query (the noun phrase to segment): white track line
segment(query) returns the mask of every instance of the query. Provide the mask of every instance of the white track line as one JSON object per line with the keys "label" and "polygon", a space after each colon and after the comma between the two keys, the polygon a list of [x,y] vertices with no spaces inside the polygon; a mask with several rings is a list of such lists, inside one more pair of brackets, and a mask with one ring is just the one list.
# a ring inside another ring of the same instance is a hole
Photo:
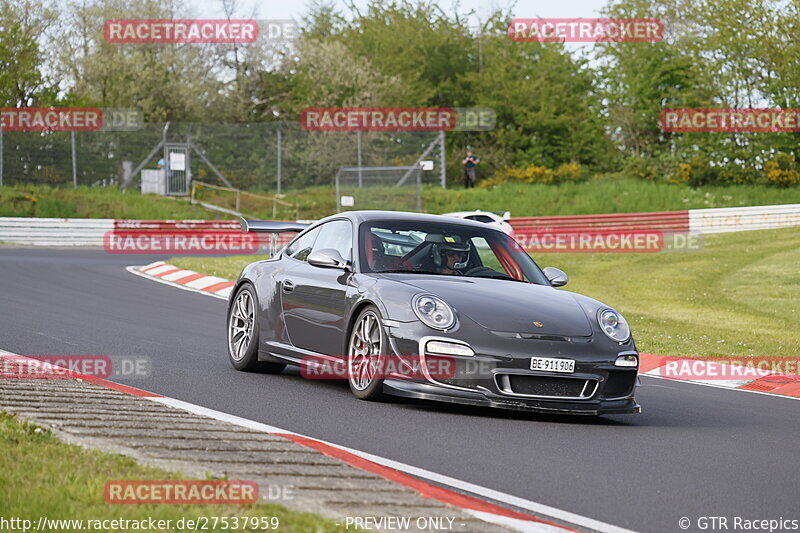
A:
{"label": "white track line", "polygon": [[427,470],[320,439],[200,406],[172,398],[164,397],[148,398],[155,402],[257,431],[272,433],[284,433],[306,437],[347,452],[373,462],[449,488],[456,491],[469,493],[513,507],[526,510],[542,517],[555,519],[589,529],[606,533],[634,533],[629,530],[587,517],[481,486]]}
{"label": "white track line", "polygon": [[642,373],[639,377],[646,378],[653,378],[666,381],[680,383],[704,386],[725,390],[743,392],[756,394],[779,398],[794,400],[800,400],[800,397],[796,397],[785,395],[768,392],[737,388],[732,388],[728,386],[716,384],[711,382],[703,381],[693,381],[683,380],[652,374]]}
{"label": "white track line", "polygon": [[[457,492],[468,493],[503,504],[532,512],[542,518],[550,518],[603,533],[635,533],[629,530],[587,517],[521,498],[454,478],[347,447],[252,420],[240,417],[169,397],[144,397],[144,399],[199,415],[250,429],[267,433],[281,433],[302,436],[339,449],[386,467],[394,469],[448,488]],[[525,533],[555,533],[565,529],[550,525],[498,516],[490,513],[462,509],[487,522],[514,528]],[[0,349],[0,356],[26,357]]]}
{"label": "white track line", "polygon": [[[579,526],[602,532],[617,533],[630,533],[629,530],[556,508],[521,498],[423,469],[319,439],[315,439],[328,445],[333,446],[373,462],[453,489],[467,492],[539,515],[549,517]],[[261,431],[274,432],[295,433],[250,420],[244,419],[170,398],[153,398],[153,401],[161,401],[161,403],[180,402],[185,410]],[[642,372],[641,376],[730,390],[749,392],[769,396],[798,400],[798,398],[765,392],[734,388],[709,382],[676,380]],[[188,290],[194,290],[186,286],[167,282],[160,278],[154,278],[128,267],[129,271],[160,282]],[[220,297],[220,296],[205,292],[204,294]]]}

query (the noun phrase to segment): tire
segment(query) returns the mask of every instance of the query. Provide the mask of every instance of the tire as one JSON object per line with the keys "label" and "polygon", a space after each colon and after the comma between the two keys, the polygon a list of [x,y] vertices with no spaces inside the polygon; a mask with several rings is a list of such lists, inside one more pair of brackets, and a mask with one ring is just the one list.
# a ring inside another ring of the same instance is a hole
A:
{"label": "tire", "polygon": [[[375,401],[383,398],[383,379],[368,376],[370,370],[375,371],[368,361],[376,356],[385,357],[388,351],[388,340],[382,324],[380,313],[376,306],[370,305],[362,310],[355,321],[348,337],[347,366],[348,381],[352,394],[361,400]],[[369,339],[365,346],[364,337]]]}
{"label": "tire", "polygon": [[244,283],[237,291],[229,310],[227,321],[227,347],[229,360],[234,368],[240,371],[253,371],[277,374],[283,371],[286,365],[281,363],[258,362],[259,326],[257,318],[257,298],[254,287],[249,283]]}

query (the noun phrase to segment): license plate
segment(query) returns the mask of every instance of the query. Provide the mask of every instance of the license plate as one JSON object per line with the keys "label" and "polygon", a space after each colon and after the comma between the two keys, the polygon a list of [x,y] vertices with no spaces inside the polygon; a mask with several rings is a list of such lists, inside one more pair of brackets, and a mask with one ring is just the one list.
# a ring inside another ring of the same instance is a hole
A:
{"label": "license plate", "polygon": [[575,360],[569,359],[550,358],[544,357],[532,357],[530,366],[531,370],[565,373],[570,373],[574,372],[575,364]]}

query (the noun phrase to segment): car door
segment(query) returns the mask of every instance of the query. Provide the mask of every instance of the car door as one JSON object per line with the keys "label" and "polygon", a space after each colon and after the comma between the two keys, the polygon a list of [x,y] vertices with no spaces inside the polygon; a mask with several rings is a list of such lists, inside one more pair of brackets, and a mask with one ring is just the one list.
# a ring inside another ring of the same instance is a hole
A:
{"label": "car door", "polygon": [[341,355],[343,343],[346,292],[351,274],[340,269],[318,267],[308,264],[307,257],[313,251],[332,249],[337,250],[345,259],[352,260],[353,227],[350,221],[345,218],[328,222],[320,226],[317,237],[308,253],[297,254],[293,257],[297,264],[288,271],[282,287],[282,301],[285,324],[292,344],[298,348],[328,355]]}

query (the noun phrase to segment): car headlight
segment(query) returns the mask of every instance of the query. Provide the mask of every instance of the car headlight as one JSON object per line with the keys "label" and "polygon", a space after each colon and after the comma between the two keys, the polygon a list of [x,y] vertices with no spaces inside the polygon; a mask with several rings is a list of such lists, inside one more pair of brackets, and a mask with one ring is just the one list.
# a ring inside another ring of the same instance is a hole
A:
{"label": "car headlight", "polygon": [[630,329],[628,323],[621,314],[611,309],[602,309],[598,314],[598,320],[601,330],[611,339],[618,342],[626,342],[630,337]]}
{"label": "car headlight", "polygon": [[418,318],[429,327],[440,330],[446,330],[452,327],[455,322],[455,315],[451,307],[440,298],[430,295],[422,295],[415,297],[412,307]]}

